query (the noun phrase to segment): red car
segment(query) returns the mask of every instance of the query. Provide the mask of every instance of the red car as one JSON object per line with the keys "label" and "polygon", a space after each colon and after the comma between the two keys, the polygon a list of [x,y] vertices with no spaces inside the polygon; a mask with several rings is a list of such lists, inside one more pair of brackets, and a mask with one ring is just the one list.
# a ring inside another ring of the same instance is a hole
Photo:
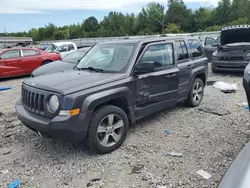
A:
{"label": "red car", "polygon": [[17,49],[10,49],[0,52],[0,78],[4,78],[31,74],[32,71],[38,67],[45,64],[52,62],[52,61],[61,60],[61,58],[60,54],[54,53],[45,52],[45,51],[39,49],[23,48],[19,48]]}

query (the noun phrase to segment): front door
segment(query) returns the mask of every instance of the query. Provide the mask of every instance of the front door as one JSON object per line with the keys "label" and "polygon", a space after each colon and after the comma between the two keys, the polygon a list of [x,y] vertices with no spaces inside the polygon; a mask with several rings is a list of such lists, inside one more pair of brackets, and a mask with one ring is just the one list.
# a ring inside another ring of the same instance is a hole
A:
{"label": "front door", "polygon": [[2,53],[0,57],[0,78],[16,76],[23,75],[24,73],[24,69],[22,65],[22,61],[21,57],[20,50],[16,49],[14,50],[9,50],[5,52]]}
{"label": "front door", "polygon": [[136,112],[136,118],[144,117],[154,112],[176,105],[178,96],[178,69],[174,62],[173,43],[155,43],[147,46],[138,61],[135,68],[141,64],[151,62],[153,62],[155,66],[154,70],[149,72],[137,75],[136,88]]}

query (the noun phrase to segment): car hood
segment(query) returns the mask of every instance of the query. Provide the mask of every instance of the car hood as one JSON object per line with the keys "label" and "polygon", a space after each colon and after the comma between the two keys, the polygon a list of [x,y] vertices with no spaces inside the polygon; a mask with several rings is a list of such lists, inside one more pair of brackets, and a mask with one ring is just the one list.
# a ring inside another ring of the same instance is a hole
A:
{"label": "car hood", "polygon": [[71,69],[72,68],[76,65],[74,64],[62,61],[56,61],[51,63],[50,63],[37,68],[38,69],[36,69],[32,72],[32,76],[38,76],[46,74],[50,74],[56,72],[58,72]]}
{"label": "car hood", "polygon": [[250,42],[250,28],[246,27],[244,29],[244,27],[242,28],[234,28],[223,30],[221,32],[220,42],[222,46],[226,45],[227,44],[237,43],[246,42]]}
{"label": "car hood", "polygon": [[52,91],[60,93],[63,95],[65,95],[79,91],[87,89],[112,82],[128,77],[124,74],[108,73],[99,73],[86,70],[80,71],[73,70],[69,70],[69,71],[54,73],[55,74],[44,75],[37,77],[30,78],[24,81],[24,84],[40,89]]}

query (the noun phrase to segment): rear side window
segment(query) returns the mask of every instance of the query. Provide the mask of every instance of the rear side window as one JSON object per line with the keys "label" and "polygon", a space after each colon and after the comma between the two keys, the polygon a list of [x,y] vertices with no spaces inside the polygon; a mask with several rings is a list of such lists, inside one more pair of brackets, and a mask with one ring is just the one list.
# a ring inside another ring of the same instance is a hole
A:
{"label": "rear side window", "polygon": [[75,49],[73,45],[71,43],[69,47],[70,51]]}
{"label": "rear side window", "polygon": [[31,56],[40,55],[40,52],[35,50],[22,50],[23,54],[24,57]]}
{"label": "rear side window", "polygon": [[176,44],[177,60],[180,61],[184,60],[189,58],[187,49],[186,45],[184,41],[177,41]]}
{"label": "rear side window", "polygon": [[197,40],[188,40],[188,44],[190,49],[192,53],[193,58],[199,57],[204,55],[203,54],[200,42]]}
{"label": "rear side window", "polygon": [[19,58],[20,56],[20,51],[18,50],[10,50],[5,52],[1,55],[1,59],[6,59]]}

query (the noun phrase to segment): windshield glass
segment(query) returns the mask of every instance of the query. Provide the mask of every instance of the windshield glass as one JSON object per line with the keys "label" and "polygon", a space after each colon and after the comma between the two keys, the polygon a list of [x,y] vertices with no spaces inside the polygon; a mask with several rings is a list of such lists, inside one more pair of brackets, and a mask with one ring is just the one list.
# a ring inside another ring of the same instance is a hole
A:
{"label": "windshield glass", "polygon": [[92,67],[96,69],[101,69],[105,72],[124,72],[133,53],[136,44],[100,44],[102,45],[97,45],[90,50],[83,58],[79,63],[76,68],[82,69],[90,67]]}
{"label": "windshield glass", "polygon": [[79,60],[82,59],[85,54],[86,54],[87,50],[77,50],[75,51],[74,51],[66,56],[66,57],[63,58],[63,61],[75,64],[78,63]]}
{"label": "windshield glass", "polygon": [[50,52],[52,52],[56,50],[57,46],[53,44],[49,45],[45,51]]}

